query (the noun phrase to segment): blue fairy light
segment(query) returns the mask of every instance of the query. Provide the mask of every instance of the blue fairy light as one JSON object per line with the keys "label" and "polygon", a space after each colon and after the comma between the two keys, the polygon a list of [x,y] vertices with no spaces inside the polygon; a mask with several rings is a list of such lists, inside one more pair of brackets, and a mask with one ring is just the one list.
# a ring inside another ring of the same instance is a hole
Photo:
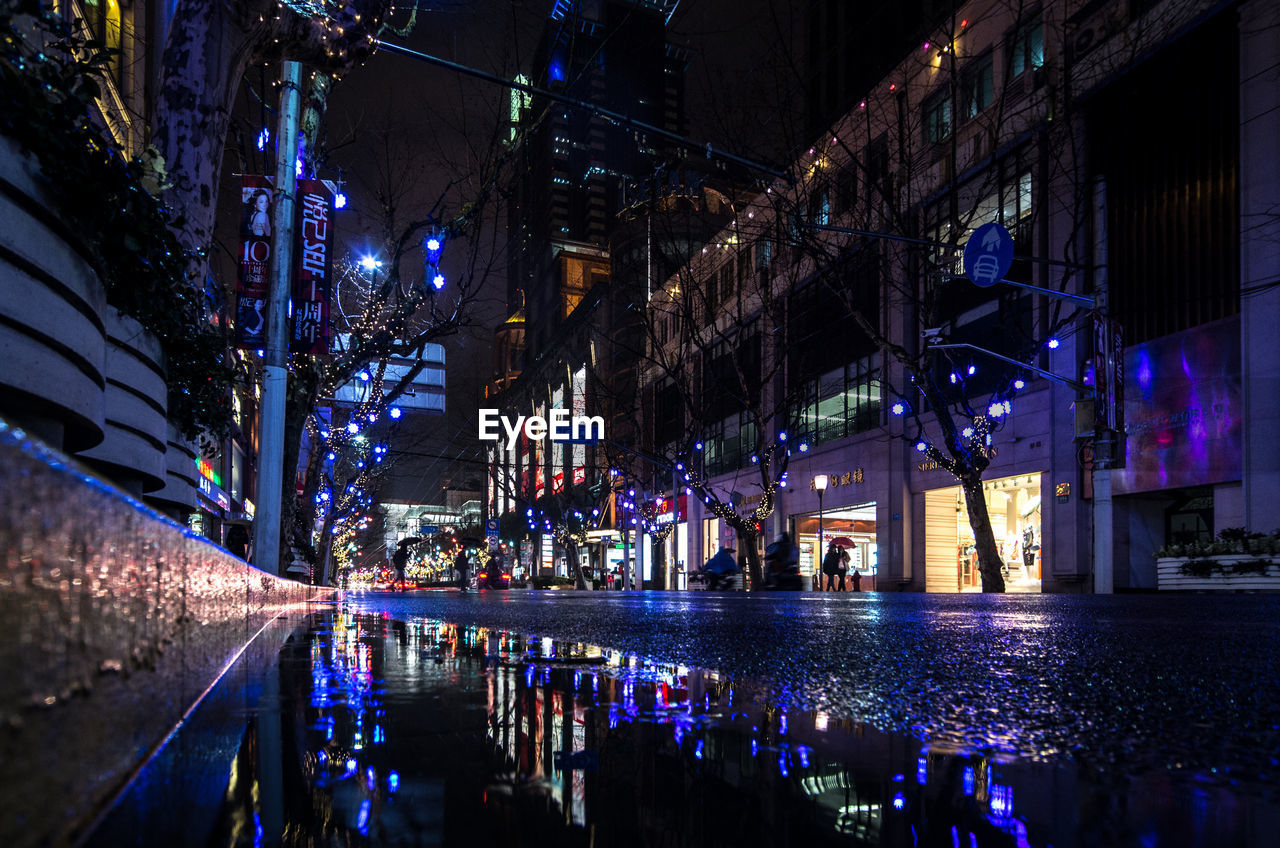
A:
{"label": "blue fairy light", "polygon": [[891,412],[895,415],[900,415],[904,414],[906,408],[904,403],[900,402],[895,402],[891,407]]}
{"label": "blue fairy light", "polygon": [[443,237],[437,234],[433,234],[424,239],[423,245],[426,253],[426,261],[432,265],[437,264],[440,259],[444,242]]}
{"label": "blue fairy light", "polygon": [[399,419],[402,414],[402,410],[398,407],[391,407],[388,412],[389,416],[393,419]]}
{"label": "blue fairy light", "polygon": [[1060,341],[1056,338],[1050,338],[1047,343],[1047,347],[1052,350],[1057,350],[1060,346]]}
{"label": "blue fairy light", "polygon": [[923,453],[927,451],[928,447],[928,443],[922,440],[917,442],[915,446],[918,451]]}
{"label": "blue fairy light", "polygon": [[432,278],[432,285],[437,290],[443,289],[446,281],[445,276],[441,273],[437,273]]}
{"label": "blue fairy light", "polygon": [[347,205],[347,196],[342,192],[340,191],[335,194],[334,203],[334,209],[344,209]]}

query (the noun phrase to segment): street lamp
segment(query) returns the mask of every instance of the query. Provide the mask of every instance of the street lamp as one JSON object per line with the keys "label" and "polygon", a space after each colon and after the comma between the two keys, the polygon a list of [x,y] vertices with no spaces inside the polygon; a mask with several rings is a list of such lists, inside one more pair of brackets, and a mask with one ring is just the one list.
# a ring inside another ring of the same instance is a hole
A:
{"label": "street lamp", "polygon": [[819,524],[817,542],[814,556],[812,560],[814,573],[817,577],[817,585],[820,590],[822,581],[820,564],[823,553],[823,495],[829,481],[828,475],[824,474],[814,475],[813,484],[818,496],[819,506]]}

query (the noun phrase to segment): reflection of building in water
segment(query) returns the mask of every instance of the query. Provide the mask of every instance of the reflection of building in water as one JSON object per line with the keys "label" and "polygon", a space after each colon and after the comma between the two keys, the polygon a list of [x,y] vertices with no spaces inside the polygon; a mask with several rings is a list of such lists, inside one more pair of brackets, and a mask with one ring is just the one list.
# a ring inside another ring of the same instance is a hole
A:
{"label": "reflection of building in water", "polygon": [[[606,649],[479,628],[340,613],[313,617],[316,628],[289,641],[278,665],[278,709],[253,712],[238,749],[226,745],[231,779],[215,788],[225,803],[213,844],[248,844],[270,807],[272,781],[283,781],[277,809],[294,844],[422,843],[496,845],[723,846],[930,845],[999,846],[1101,844],[1117,831],[1148,834],[1151,844],[1182,844],[1184,833],[1213,833],[1221,845],[1270,844],[1260,836],[1280,829],[1280,810],[1207,775],[1165,768],[1131,769],[1122,784],[1097,782],[1086,768],[979,753],[956,742],[884,732],[832,712],[785,708],[793,693],[707,670],[657,663]],[[211,747],[191,745],[206,760]],[[274,757],[275,778],[263,769]]]}
{"label": "reflection of building in water", "polygon": [[598,845],[703,845],[711,833],[715,844],[768,845],[871,844],[912,844],[912,833],[956,834],[967,845],[970,833],[984,845],[994,836],[1026,838],[1027,826],[1013,814],[1013,789],[998,783],[1001,767],[984,757],[931,752],[926,744],[818,712],[789,711],[768,705],[761,693],[714,672],[653,663],[603,650],[590,657],[583,648],[543,640],[529,642],[525,661],[499,667],[489,680],[490,735],[505,765],[525,785],[534,785],[567,822],[592,829]]}

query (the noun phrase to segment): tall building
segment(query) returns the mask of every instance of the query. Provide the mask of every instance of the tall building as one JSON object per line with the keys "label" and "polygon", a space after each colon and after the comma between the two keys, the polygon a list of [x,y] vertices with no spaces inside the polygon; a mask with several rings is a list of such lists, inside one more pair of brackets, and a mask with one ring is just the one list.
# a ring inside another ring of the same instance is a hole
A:
{"label": "tall building", "polygon": [[[1220,4],[1199,0],[1063,1],[1015,7],[996,0],[972,0],[903,53],[793,165],[799,181],[761,196],[699,254],[651,300],[649,324],[676,328],[657,337],[655,351],[690,351],[679,357],[702,404],[680,415],[680,398],[665,403],[663,375],[640,379],[639,426],[657,453],[697,439],[696,473],[716,492],[742,492],[735,507],[745,517],[760,499],[756,456],[773,440],[806,445],[790,459],[790,483],[767,493],[773,507],[760,545],[785,529],[799,545],[802,570],[811,575],[832,536],[846,538],[865,591],[970,592],[982,587],[971,508],[981,497],[1009,592],[1075,592],[1179,588],[1174,555],[1182,545],[1276,530],[1280,356],[1268,330],[1280,316],[1274,139],[1280,123],[1275,75],[1280,10],[1260,0]],[[958,254],[978,227],[995,222],[1006,227],[1014,243],[1004,281],[980,288],[966,279]],[[690,498],[687,561],[699,562],[736,537],[724,519]],[[969,499],[952,453],[938,449],[943,408],[966,408],[950,438],[985,458],[980,493]],[[786,332],[787,342],[735,362],[763,395],[715,403],[728,354]],[[730,342],[723,351],[683,340],[718,337]]]}
{"label": "tall building", "polygon": [[[513,139],[520,162],[509,200],[509,310],[514,311],[523,303],[527,323],[526,356],[536,356],[593,285],[608,278],[607,239],[618,210],[626,204],[627,185],[646,177],[669,151],[665,143],[621,123],[604,120],[585,107],[572,106],[543,97],[512,93]],[[684,131],[683,52],[665,42],[665,25],[679,0],[556,0],[535,56],[536,86],[677,134]]]}

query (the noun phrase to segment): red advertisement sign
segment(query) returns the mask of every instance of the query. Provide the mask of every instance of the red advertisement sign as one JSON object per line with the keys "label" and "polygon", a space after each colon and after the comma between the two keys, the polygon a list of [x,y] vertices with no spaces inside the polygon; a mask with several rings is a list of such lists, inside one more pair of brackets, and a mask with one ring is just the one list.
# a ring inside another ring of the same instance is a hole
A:
{"label": "red advertisement sign", "polygon": [[242,179],[242,205],[236,315],[236,345],[247,348],[263,348],[266,341],[267,309],[271,252],[273,243],[272,224],[274,190],[268,177],[245,175]]}
{"label": "red advertisement sign", "polygon": [[333,246],[333,194],[320,180],[300,179],[297,184],[297,245],[292,286],[292,309],[290,351],[296,353],[323,354],[328,352],[329,304]]}

